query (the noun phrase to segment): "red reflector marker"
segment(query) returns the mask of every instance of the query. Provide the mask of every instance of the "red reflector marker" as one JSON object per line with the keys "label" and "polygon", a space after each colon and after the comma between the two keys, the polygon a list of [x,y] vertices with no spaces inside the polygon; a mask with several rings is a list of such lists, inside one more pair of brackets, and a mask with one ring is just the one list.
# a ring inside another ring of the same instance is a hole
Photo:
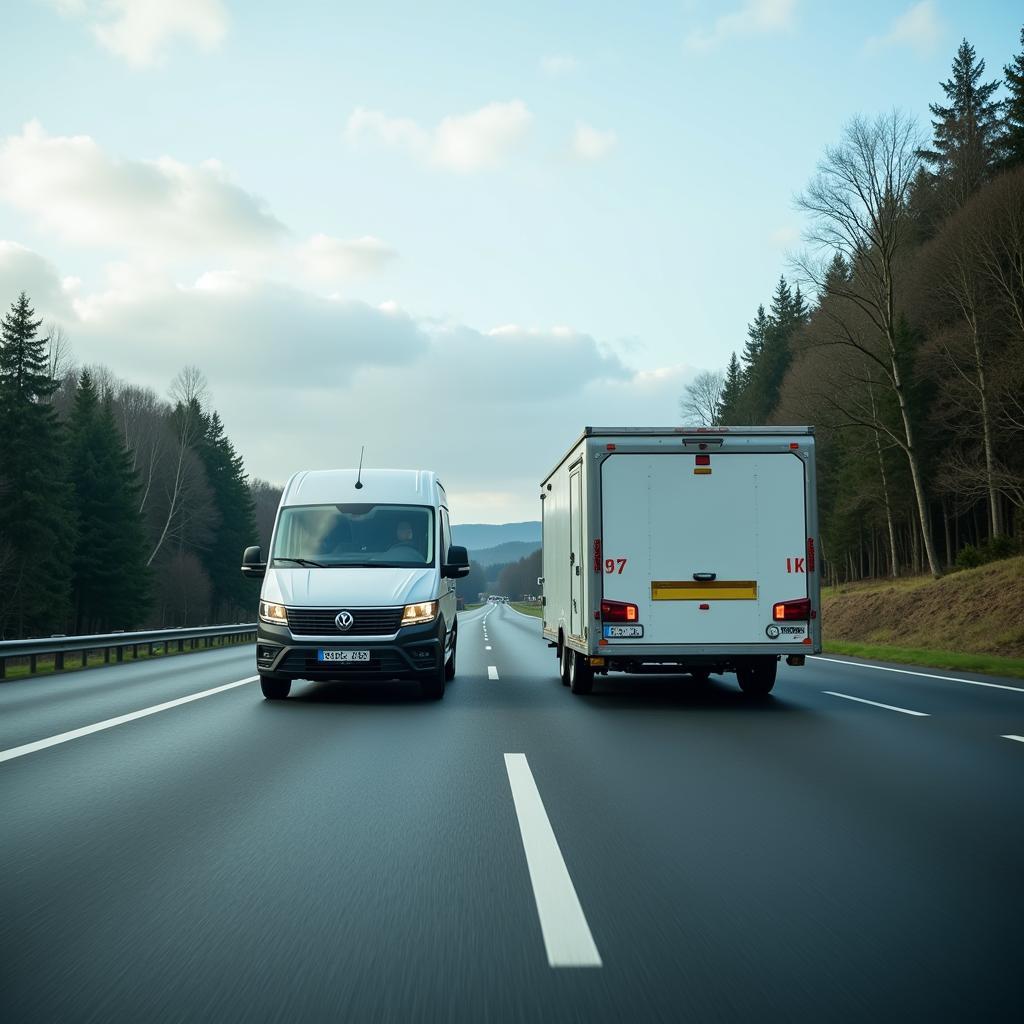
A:
{"label": "red reflector marker", "polygon": [[697,454],[695,457],[695,465],[700,466],[710,466],[710,454]]}
{"label": "red reflector marker", "polygon": [[806,544],[806,565],[808,574],[815,571],[815,543],[813,537],[808,537]]}
{"label": "red reflector marker", "polygon": [[606,450],[611,451],[617,450],[616,449],[616,445],[612,443],[610,443],[606,445]]}
{"label": "red reflector marker", "polygon": [[790,449],[793,450],[799,449],[799,444],[794,442],[789,445]]}
{"label": "red reflector marker", "polygon": [[705,603],[701,603],[699,606],[699,610],[709,610],[710,606],[710,605]]}

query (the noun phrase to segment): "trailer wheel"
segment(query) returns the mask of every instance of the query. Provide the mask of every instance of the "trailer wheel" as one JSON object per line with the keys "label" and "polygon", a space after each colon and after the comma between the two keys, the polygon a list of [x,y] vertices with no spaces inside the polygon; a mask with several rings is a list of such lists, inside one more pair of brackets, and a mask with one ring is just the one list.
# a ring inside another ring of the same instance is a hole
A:
{"label": "trailer wheel", "polygon": [[771,692],[775,683],[777,668],[777,659],[772,656],[753,659],[747,664],[737,668],[737,677],[740,688],[746,694],[750,696],[764,696]]}
{"label": "trailer wheel", "polygon": [[565,644],[563,639],[558,651],[559,663],[559,673],[562,684],[566,686],[570,685],[570,661],[572,652]]}
{"label": "trailer wheel", "polygon": [[570,651],[569,675],[570,674],[569,684],[573,693],[579,695],[586,695],[592,692],[594,676],[593,669],[587,658],[574,651]]}

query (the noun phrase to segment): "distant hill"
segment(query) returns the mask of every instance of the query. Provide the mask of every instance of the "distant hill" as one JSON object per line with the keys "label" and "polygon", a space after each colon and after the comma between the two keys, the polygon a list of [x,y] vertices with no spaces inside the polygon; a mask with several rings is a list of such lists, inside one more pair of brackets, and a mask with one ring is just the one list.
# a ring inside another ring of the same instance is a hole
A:
{"label": "distant hill", "polygon": [[[454,542],[467,548],[472,552],[478,552],[511,542],[523,542],[531,544],[535,547],[541,544],[541,523],[537,521],[503,524],[474,524],[454,525],[452,529]],[[529,553],[529,550],[524,550],[517,558]]]}
{"label": "distant hill", "polygon": [[480,549],[470,549],[470,558],[484,567],[488,566],[515,562],[539,549],[541,545],[539,538],[535,541],[509,541],[492,547]]}

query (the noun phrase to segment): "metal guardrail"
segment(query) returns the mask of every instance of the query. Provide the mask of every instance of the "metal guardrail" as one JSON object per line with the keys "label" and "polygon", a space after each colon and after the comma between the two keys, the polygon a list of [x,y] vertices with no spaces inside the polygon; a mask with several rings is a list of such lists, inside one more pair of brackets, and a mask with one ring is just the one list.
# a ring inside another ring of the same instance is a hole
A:
{"label": "metal guardrail", "polygon": [[153,656],[155,647],[163,646],[165,654],[175,643],[179,652],[184,651],[186,642],[195,650],[199,643],[208,648],[216,641],[256,638],[257,625],[254,623],[113,633],[0,641],[0,680],[6,677],[7,662],[12,659],[28,659],[30,675],[36,672],[38,658],[52,655],[54,659],[54,672],[64,670],[66,655],[80,654],[82,667],[86,666],[90,652],[103,651],[105,663],[110,663],[112,651],[117,662],[123,662],[125,650],[131,648],[137,660],[140,647],[148,647],[147,655]]}

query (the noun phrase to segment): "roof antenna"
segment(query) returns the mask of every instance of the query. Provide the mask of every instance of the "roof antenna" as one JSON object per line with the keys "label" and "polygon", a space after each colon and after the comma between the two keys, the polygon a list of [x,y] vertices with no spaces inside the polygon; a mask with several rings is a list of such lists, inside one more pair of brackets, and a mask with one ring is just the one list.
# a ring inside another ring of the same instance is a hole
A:
{"label": "roof antenna", "polygon": [[357,475],[357,480],[355,484],[355,489],[362,489],[363,485],[361,482],[361,474],[365,449],[365,444],[361,448],[360,460]]}

